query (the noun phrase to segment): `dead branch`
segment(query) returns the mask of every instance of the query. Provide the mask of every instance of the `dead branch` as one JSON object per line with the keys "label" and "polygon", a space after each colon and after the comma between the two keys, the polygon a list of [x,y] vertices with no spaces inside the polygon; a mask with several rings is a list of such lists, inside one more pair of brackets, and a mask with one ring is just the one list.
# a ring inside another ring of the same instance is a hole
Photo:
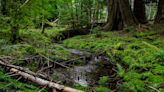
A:
{"label": "dead branch", "polygon": [[34,75],[38,75],[33,72],[27,69],[25,69],[22,67],[17,66],[6,63],[4,63],[4,62],[0,60],[0,65],[6,67],[7,67],[11,70],[9,71],[13,73],[11,74],[15,74],[20,76],[23,77],[23,78],[35,83],[40,86],[51,88],[53,89],[53,92],[55,92],[55,89],[60,90],[63,92],[84,92],[82,91],[68,87],[66,87],[66,86],[55,83],[54,82],[43,79],[36,76]]}
{"label": "dead branch", "polygon": [[69,67],[57,62],[52,60],[52,59],[49,58],[41,54],[38,54],[49,61],[61,66],[65,68],[69,68]]}
{"label": "dead branch", "polygon": [[30,60],[40,57],[47,60],[48,61],[56,64],[64,68],[68,68],[70,67],[66,66],[63,64],[57,62],[41,54],[28,58],[22,59],[19,60],[22,61],[27,60],[25,61]]}
{"label": "dead branch", "polygon": [[32,75],[35,76],[39,76],[46,79],[48,78],[46,76],[41,74],[37,74],[29,70],[29,69],[18,66],[13,65],[6,63],[4,63],[4,62],[0,60],[0,65],[11,68],[14,68],[22,71]]}
{"label": "dead branch", "polygon": [[49,88],[53,88],[52,89],[54,88],[62,91],[63,92],[84,92],[82,91],[68,87],[67,87],[63,85],[58,84],[53,82],[42,79],[38,77],[36,77],[27,73],[21,71],[14,68],[11,68],[10,71],[15,73],[18,74],[24,78],[33,82],[41,86],[45,87],[45,86]]}

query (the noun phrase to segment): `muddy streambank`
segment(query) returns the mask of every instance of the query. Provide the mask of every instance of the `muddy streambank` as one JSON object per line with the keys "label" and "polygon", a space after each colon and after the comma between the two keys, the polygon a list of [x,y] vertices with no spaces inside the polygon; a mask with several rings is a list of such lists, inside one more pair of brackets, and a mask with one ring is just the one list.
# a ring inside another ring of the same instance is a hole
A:
{"label": "muddy streambank", "polygon": [[[20,60],[24,62],[21,62],[19,61],[18,65],[20,65],[24,67],[26,67],[36,73],[44,75],[44,77],[43,78],[51,81],[53,80],[54,82],[72,87],[78,84],[85,87],[93,87],[101,85],[97,82],[100,80],[100,77],[107,76],[108,76],[110,81],[107,84],[108,87],[112,90],[116,90],[117,88],[118,83],[120,84],[121,81],[120,80],[116,75],[117,75],[116,64],[112,62],[110,58],[106,54],[105,52],[99,53],[92,53],[84,51],[80,51],[75,49],[70,49],[64,48],[62,47],[64,50],[70,52],[72,56],[72,59],[70,60],[51,59],[51,57],[47,57],[41,54],[35,56],[24,58],[26,59]],[[61,47],[61,45],[56,45],[59,46]]]}
{"label": "muddy streambank", "polygon": [[[84,57],[88,59],[84,59],[83,57],[82,61],[84,62],[86,62],[81,65],[75,65],[72,67],[68,69],[64,68],[58,68],[54,70],[54,75],[52,76],[57,78],[56,79],[61,83],[65,85],[72,86],[75,84],[78,84],[82,86],[89,87],[100,85],[98,83],[99,78],[103,76],[108,76],[110,79],[110,83],[108,83],[109,88],[112,89],[116,89],[117,81],[119,81],[117,77],[116,79],[116,68],[115,64],[113,64],[109,57],[104,53],[100,54],[97,55],[93,54],[88,57],[89,54],[87,53],[88,54],[87,57]],[[80,54],[80,56],[84,55],[84,52],[78,51],[79,50],[69,49],[73,54]]]}

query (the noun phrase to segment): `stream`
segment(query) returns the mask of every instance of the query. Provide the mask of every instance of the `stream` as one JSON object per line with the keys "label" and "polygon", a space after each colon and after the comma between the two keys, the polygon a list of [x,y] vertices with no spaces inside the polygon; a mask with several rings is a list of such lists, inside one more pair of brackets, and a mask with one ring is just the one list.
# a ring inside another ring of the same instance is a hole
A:
{"label": "stream", "polygon": [[[99,56],[92,56],[90,60],[88,61],[83,61],[88,63],[85,63],[87,64],[75,66],[70,68],[71,69],[59,69],[55,72],[58,72],[56,73],[60,75],[57,76],[60,76],[60,80],[66,80],[62,82],[65,84],[70,85],[71,85],[75,83],[80,85],[83,86],[88,86],[93,85],[95,84],[97,80],[95,76],[92,75],[93,71],[94,73],[98,67],[97,65],[99,65],[97,64],[103,61],[104,62],[108,62],[110,59],[108,57],[101,55],[97,55]],[[81,56],[85,54],[84,53],[84,52],[77,50],[73,49],[69,49],[69,53],[70,51],[71,53],[81,55]],[[88,56],[90,54],[88,53],[87,53]],[[86,51],[85,53],[86,55]]]}

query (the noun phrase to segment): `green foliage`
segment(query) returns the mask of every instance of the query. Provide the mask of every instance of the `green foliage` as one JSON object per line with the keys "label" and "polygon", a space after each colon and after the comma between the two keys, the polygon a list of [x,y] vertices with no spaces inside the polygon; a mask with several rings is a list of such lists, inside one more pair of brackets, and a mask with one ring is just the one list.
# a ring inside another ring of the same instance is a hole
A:
{"label": "green foliage", "polygon": [[106,87],[100,86],[95,88],[96,92],[113,92],[111,90]]}
{"label": "green foliage", "polygon": [[102,86],[107,86],[107,85],[109,81],[109,77],[108,76],[104,76],[99,78],[101,79],[97,82]]}
{"label": "green foliage", "polygon": [[94,34],[84,36],[80,36],[69,39],[64,41],[63,45],[70,48],[74,48],[84,50],[90,50],[94,52],[97,51],[106,51],[107,54],[112,62],[116,64],[117,68],[117,74],[123,81],[123,83],[119,86],[119,90],[122,92],[153,92],[153,89],[147,86],[150,86],[154,88],[157,88],[164,83],[163,76],[164,71],[163,62],[163,55],[164,57],[163,51],[164,47],[163,46],[164,44],[157,32],[151,31],[145,32],[129,32],[132,34],[121,34],[113,32],[102,32],[102,37],[100,38],[95,37]]}
{"label": "green foliage", "polygon": [[102,76],[104,77],[100,77],[99,82],[98,80],[99,86],[95,87],[96,92],[110,92],[112,91],[108,88],[108,84],[110,80],[108,76]]}
{"label": "green foliage", "polygon": [[162,62],[164,59],[164,50],[161,50],[155,54],[155,58],[158,62]]}
{"label": "green foliage", "polygon": [[75,84],[74,87],[74,88],[85,91],[86,92],[90,92],[88,88],[80,85],[79,84]]}
{"label": "green foliage", "polygon": [[42,21],[44,17],[44,19],[52,18],[52,17],[54,13],[52,12],[56,12],[53,10],[55,9],[53,5],[51,4],[53,3],[49,1],[51,0],[34,0],[26,2],[25,0],[21,1],[11,0],[7,0],[3,1],[6,2],[6,5],[3,6],[6,8],[6,14],[2,17],[6,17],[6,20],[4,21],[10,21],[10,25],[9,23],[8,25],[16,26],[14,25],[19,25],[20,27],[28,25],[32,25],[34,22],[35,21],[40,22],[41,19]]}
{"label": "green foliage", "polygon": [[117,72],[120,77],[123,77],[125,73],[125,71],[121,65],[119,64],[117,64],[118,71]]}
{"label": "green foliage", "polygon": [[[10,91],[19,91],[23,92],[21,91],[32,92],[38,92],[39,90],[40,89],[34,86],[29,84],[25,84],[17,81],[13,79],[7,75],[5,74],[1,71],[0,72],[0,90],[7,91],[7,92]],[[44,90],[41,92],[46,92],[46,90]]]}
{"label": "green foliage", "polygon": [[59,17],[61,21],[60,20],[61,24],[62,24],[70,26],[74,28],[82,28],[87,26],[91,27],[92,22],[95,22],[101,19],[104,19],[104,5],[105,5],[103,0],[58,0],[57,3],[58,7]]}

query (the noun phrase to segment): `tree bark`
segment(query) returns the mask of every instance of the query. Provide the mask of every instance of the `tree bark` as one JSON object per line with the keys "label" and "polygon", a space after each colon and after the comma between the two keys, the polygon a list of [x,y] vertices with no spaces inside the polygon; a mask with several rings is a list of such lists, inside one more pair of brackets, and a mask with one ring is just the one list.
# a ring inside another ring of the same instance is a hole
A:
{"label": "tree bark", "polygon": [[134,11],[134,16],[135,16],[139,23],[143,24],[147,23],[146,15],[145,10],[145,4],[144,0],[134,0],[134,9],[133,13]]}
{"label": "tree bark", "polygon": [[159,0],[158,5],[158,9],[157,14],[155,20],[155,24],[164,24],[164,0]]}
{"label": "tree bark", "polygon": [[119,30],[125,28],[123,27],[133,26],[137,24],[137,22],[131,10],[131,8],[129,4],[129,1],[127,0],[109,0],[108,2],[111,4],[108,4],[108,16],[107,23],[104,27],[104,29],[108,31],[113,30]]}

